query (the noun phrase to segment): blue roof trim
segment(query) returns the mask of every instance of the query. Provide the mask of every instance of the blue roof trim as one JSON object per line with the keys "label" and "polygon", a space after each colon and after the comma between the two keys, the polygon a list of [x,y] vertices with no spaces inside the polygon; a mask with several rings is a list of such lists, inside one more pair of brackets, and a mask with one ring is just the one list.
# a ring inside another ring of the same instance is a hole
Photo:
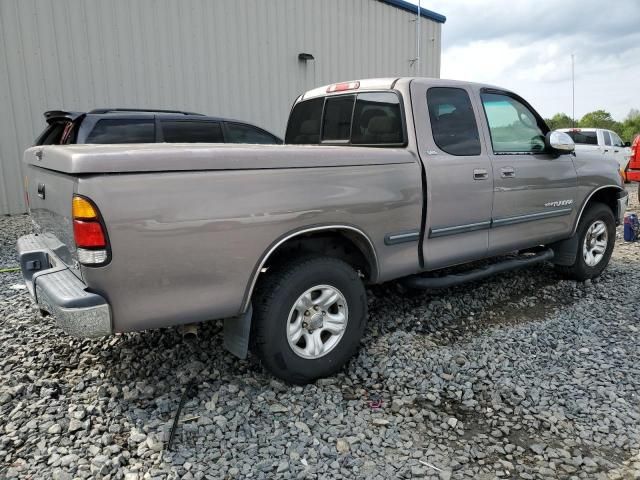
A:
{"label": "blue roof trim", "polygon": [[[378,0],[384,3],[391,5],[403,10],[416,14],[418,13],[418,7],[416,4],[412,3],[402,0]],[[420,8],[420,14],[422,17],[430,19],[443,24],[447,21],[445,16],[430,10],[424,8]]]}

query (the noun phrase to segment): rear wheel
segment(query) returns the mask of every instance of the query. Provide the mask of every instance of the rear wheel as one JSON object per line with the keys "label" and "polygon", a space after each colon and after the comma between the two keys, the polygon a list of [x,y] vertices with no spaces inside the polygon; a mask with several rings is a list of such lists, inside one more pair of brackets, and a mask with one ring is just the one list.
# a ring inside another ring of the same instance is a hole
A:
{"label": "rear wheel", "polygon": [[254,311],[252,339],[253,349],[267,369],[276,376],[290,383],[303,384],[336,373],[353,355],[357,349],[366,324],[366,293],[358,273],[349,265],[341,260],[325,257],[314,257],[294,261],[267,273],[261,281],[254,300]]}
{"label": "rear wheel", "polygon": [[613,213],[609,207],[600,203],[594,203],[584,214],[578,226],[576,233],[578,237],[577,250],[574,264],[570,266],[559,266],[558,269],[569,278],[582,281],[599,276],[609,263],[615,243],[615,231],[616,227]]}

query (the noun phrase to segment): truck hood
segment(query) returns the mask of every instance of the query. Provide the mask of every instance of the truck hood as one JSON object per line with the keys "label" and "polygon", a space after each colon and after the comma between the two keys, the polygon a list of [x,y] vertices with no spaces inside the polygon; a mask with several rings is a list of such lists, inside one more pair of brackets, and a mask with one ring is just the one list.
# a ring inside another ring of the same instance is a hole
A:
{"label": "truck hood", "polygon": [[404,149],[335,146],[253,145],[225,144],[121,144],[117,145],[76,145],[64,146],[52,145],[31,147],[24,152],[24,162],[42,168],[70,174],[90,174],[136,172],[266,169],[288,168],[330,167],[408,163],[416,161],[413,154]]}

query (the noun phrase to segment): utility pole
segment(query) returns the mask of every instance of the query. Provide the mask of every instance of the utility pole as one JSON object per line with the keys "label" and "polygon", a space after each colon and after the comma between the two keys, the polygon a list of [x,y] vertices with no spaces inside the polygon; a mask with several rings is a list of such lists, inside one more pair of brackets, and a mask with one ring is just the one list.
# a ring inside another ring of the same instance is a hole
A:
{"label": "utility pole", "polygon": [[574,58],[575,56],[572,52],[571,56],[571,60],[572,80],[572,118],[573,128],[575,128],[575,79],[574,62],[575,64]]}
{"label": "utility pole", "polygon": [[420,65],[421,61],[420,57],[421,31],[421,0],[418,0],[417,8],[416,25],[416,49],[415,68],[416,76],[420,76]]}

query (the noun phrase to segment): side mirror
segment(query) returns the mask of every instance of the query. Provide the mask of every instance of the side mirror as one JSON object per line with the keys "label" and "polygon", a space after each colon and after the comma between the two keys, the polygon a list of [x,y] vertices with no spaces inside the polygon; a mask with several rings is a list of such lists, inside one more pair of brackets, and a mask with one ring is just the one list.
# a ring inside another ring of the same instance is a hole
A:
{"label": "side mirror", "polygon": [[631,142],[627,141],[628,142],[624,142],[624,146],[627,147],[631,147]]}
{"label": "side mirror", "polygon": [[545,136],[545,145],[548,149],[553,151],[559,154],[564,154],[572,152],[575,150],[575,144],[573,140],[567,133],[558,131],[549,131]]}

